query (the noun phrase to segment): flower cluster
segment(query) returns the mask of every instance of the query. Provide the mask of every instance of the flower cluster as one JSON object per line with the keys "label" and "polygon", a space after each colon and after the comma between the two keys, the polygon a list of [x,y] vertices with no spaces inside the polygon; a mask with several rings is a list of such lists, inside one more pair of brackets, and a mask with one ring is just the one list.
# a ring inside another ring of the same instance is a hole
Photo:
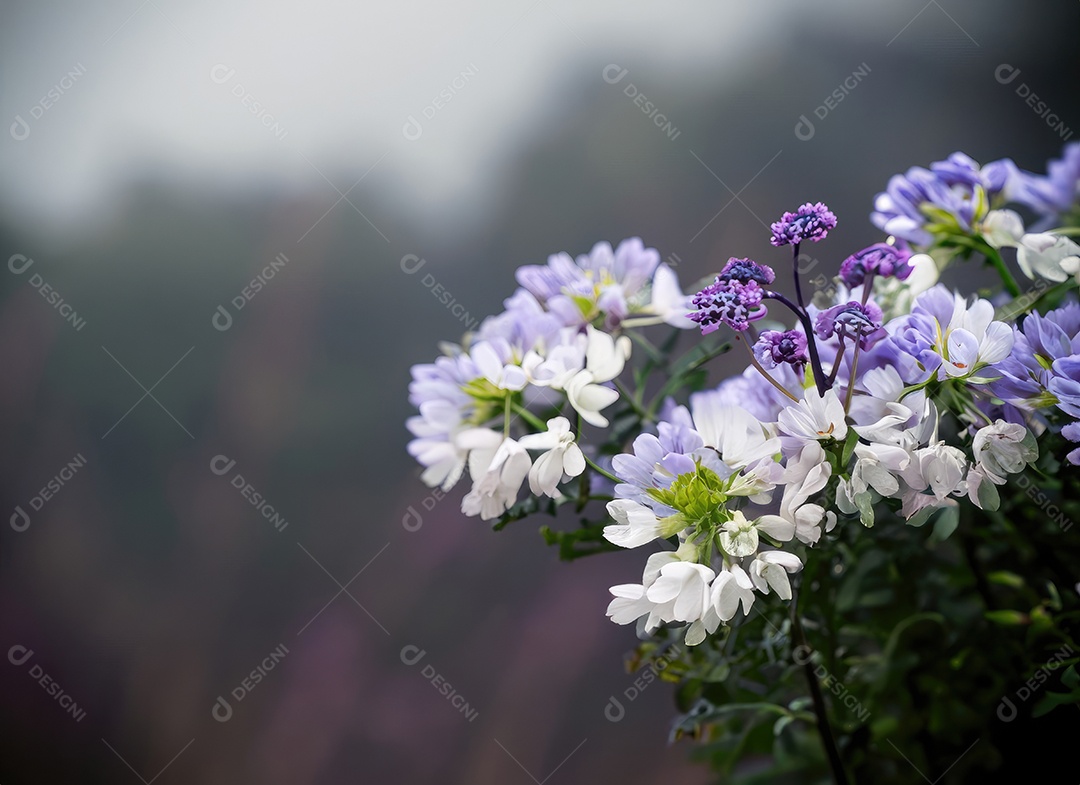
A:
{"label": "flower cluster", "polygon": [[[690,300],[682,294],[675,273],[660,261],[659,253],[632,237],[613,249],[609,243],[598,243],[590,253],[574,259],[564,253],[551,256],[546,265],[520,267],[516,275],[521,288],[504,303],[506,310],[485,320],[461,345],[450,345],[434,363],[413,366],[409,400],[420,412],[406,423],[413,437],[408,450],[424,468],[422,481],[449,491],[467,471],[474,484],[462,503],[462,512],[488,520],[498,518],[513,506],[527,477],[532,494],[560,498],[559,486],[584,472],[586,463],[570,418],[602,428],[610,424],[602,412],[620,397],[611,382],[622,373],[631,349],[629,337],[614,333],[629,326],[665,323],[684,329],[694,325],[686,316]],[[518,440],[514,435],[525,428],[529,432]]]}
{"label": "flower cluster", "polygon": [[[663,626],[684,628],[685,644],[697,645],[766,596],[792,600],[807,548],[827,547],[834,528],[856,520],[868,527],[885,517],[919,525],[962,504],[996,510],[999,487],[1041,457],[1037,437],[1059,462],[1080,464],[1080,388],[1080,248],[1068,236],[1076,232],[1080,146],[1073,144],[1044,176],[1022,171],[1006,159],[982,167],[963,153],[895,177],[876,201],[872,221],[890,235],[869,247],[844,255],[829,296],[803,299],[798,264],[799,244],[834,237],[838,218],[822,203],[807,203],[771,224],[770,246],[792,246],[793,299],[779,291],[775,269],[746,257],[732,257],[698,293],[687,297],[657,253],[634,238],[573,259],[564,253],[518,271],[519,290],[478,331],[433,364],[415,366],[410,393],[420,413],[408,422],[425,483],[449,488],[467,471],[473,483],[462,504],[464,513],[492,520],[509,515],[527,478],[532,495],[584,508],[601,501],[607,516],[576,531],[545,535],[562,546],[652,547],[639,582],[612,586],[608,617],[650,633]],[[723,350],[697,345],[680,361],[670,356],[679,336],[655,346],[643,330],[661,323],[710,335],[726,327],[746,351],[748,370],[710,390],[701,389],[700,365]],[[941,267],[980,249],[1010,295],[992,301],[955,292],[938,282]],[[1037,286],[1022,296],[1004,253],[1014,250],[1016,264]],[[594,445],[581,439],[584,422],[602,430]],[[632,340],[643,347],[643,359],[628,373]],[[1029,232],[1018,210],[1029,212],[1041,223]]]}

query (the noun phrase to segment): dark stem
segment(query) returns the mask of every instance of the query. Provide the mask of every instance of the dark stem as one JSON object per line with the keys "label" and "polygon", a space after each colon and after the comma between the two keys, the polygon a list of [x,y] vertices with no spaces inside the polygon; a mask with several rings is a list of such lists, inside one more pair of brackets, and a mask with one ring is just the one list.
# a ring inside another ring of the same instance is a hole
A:
{"label": "dark stem", "polygon": [[839,336],[839,346],[834,363],[834,367],[828,378],[828,383],[831,388],[834,383],[841,365],[844,352],[846,347],[842,336]]}
{"label": "dark stem", "polygon": [[799,268],[799,252],[800,244],[796,242],[793,246],[793,275],[797,301],[800,309],[805,309],[805,302],[802,296]]}
{"label": "dark stem", "polygon": [[763,368],[758,361],[749,345],[749,342],[742,340],[740,336],[736,333],[736,340],[741,343],[746,347],[750,361],[754,368],[773,386],[781,393],[794,402],[798,403],[798,399]]}
{"label": "dark stem", "polygon": [[866,277],[863,283],[862,303],[865,307],[867,303],[872,290],[874,279],[874,273],[869,273]]}
{"label": "dark stem", "polygon": [[806,334],[811,366],[819,395],[823,396],[829,385],[822,368],[811,321],[809,316],[804,310],[780,293],[769,290],[764,290],[764,298],[777,300],[789,308],[800,321]]}
{"label": "dark stem", "polygon": [[847,785],[848,779],[830,725],[822,691],[809,654],[812,650],[808,644],[801,624],[800,615],[797,609],[797,601],[792,601],[792,626],[797,645],[807,652],[803,669],[810,690],[820,738],[831,768],[834,782],[838,785]]}
{"label": "dark stem", "polygon": [[844,406],[845,415],[849,412],[855,386],[858,367],[858,363],[862,340],[861,336],[856,339],[854,347],[852,364],[847,389]]}

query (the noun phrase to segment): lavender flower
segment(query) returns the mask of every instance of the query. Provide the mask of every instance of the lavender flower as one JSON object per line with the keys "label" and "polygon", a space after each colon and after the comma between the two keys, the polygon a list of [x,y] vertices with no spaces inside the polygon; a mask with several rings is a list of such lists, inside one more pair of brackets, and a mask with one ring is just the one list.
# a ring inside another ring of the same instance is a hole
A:
{"label": "lavender flower", "polygon": [[791,244],[797,244],[806,240],[817,242],[825,238],[830,230],[835,228],[837,224],[836,217],[823,202],[803,204],[795,213],[785,212],[779,221],[771,225],[772,235],[771,244],[778,247]]}
{"label": "lavender flower", "polygon": [[749,322],[763,318],[767,314],[767,310],[762,304],[764,292],[755,280],[744,282],[733,280],[722,281],[718,276],[715,283],[706,287],[694,296],[692,303],[698,310],[688,314],[689,318],[701,326],[702,334],[708,334],[718,329],[721,323],[726,324],[738,332],[746,331],[749,327]]}
{"label": "lavender flower", "polygon": [[[1074,422],[1065,426],[1061,432],[1065,438],[1073,442],[1080,442],[1080,422]],[[1068,453],[1067,460],[1074,465],[1080,465],[1080,447]]]}
{"label": "lavender flower", "polygon": [[759,264],[751,259],[731,257],[716,279],[723,281],[735,280],[744,283],[754,281],[763,286],[773,283],[775,279],[775,273],[771,267]]}
{"label": "lavender flower", "polygon": [[1080,196],[1080,142],[1074,142],[1065,146],[1061,158],[1049,162],[1047,175],[1043,176],[1020,170],[1010,163],[1009,176],[1005,185],[1005,195],[1008,200],[1028,207],[1037,213],[1051,220],[1069,211]]}
{"label": "lavender flower", "polygon": [[895,277],[900,280],[906,280],[913,270],[908,261],[912,255],[910,251],[883,243],[876,243],[848,257],[841,265],[839,273],[841,279],[850,289],[862,285],[868,276]]}
{"label": "lavender flower", "polygon": [[1064,371],[1064,362],[1070,357],[1080,354],[1080,305],[1074,302],[1042,315],[1034,312],[1025,318],[1021,328],[1014,327],[1014,343],[1012,352],[993,368],[1001,377],[993,386],[994,394],[1006,401],[1023,408],[1038,408],[1053,405],[1059,392],[1070,398],[1065,378],[1055,382],[1059,370]]}
{"label": "lavender flower", "polygon": [[659,251],[644,246],[640,238],[634,237],[622,241],[614,250],[608,242],[597,243],[589,254],[578,255],[576,261],[564,252],[550,256],[547,265],[528,265],[520,267],[516,273],[517,282],[543,306],[561,319],[564,325],[577,327],[589,323],[602,313],[609,326],[616,326],[630,314],[630,302],[647,284],[660,263]]}
{"label": "lavender flower", "polygon": [[807,339],[805,335],[797,330],[779,331],[763,331],[754,346],[754,353],[759,362],[765,367],[771,369],[786,363],[800,370],[808,360],[807,349]]}
{"label": "lavender flower", "polygon": [[971,233],[976,223],[987,215],[990,199],[1000,193],[1008,180],[1011,162],[999,161],[982,167],[967,155],[956,151],[945,160],[932,163],[929,170],[921,167],[912,167],[903,175],[893,175],[885,191],[877,195],[871,219],[883,231],[920,246],[930,246],[933,242],[932,229],[944,228],[956,232]]}
{"label": "lavender flower", "polygon": [[820,313],[817,317],[815,325],[815,334],[824,340],[836,335],[842,339],[858,340],[862,349],[868,349],[885,336],[885,331],[882,327],[883,312],[873,301],[863,304],[856,301],[850,301],[832,307]]}

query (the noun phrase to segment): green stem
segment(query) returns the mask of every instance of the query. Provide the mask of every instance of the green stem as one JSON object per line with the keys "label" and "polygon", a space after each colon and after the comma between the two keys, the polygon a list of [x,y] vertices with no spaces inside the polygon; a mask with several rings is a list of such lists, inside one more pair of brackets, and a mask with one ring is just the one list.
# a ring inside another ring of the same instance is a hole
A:
{"label": "green stem", "polygon": [[584,458],[586,462],[592,469],[606,478],[616,483],[620,483],[624,482],[618,477],[599,466],[593,460],[583,453]]}
{"label": "green stem", "polygon": [[1007,292],[1014,298],[1021,296],[1021,289],[1017,282],[1005,263],[999,252],[988,245],[986,248],[982,249],[987,259],[997,271]]}
{"label": "green stem", "polygon": [[617,379],[613,382],[620,393],[629,403],[636,414],[644,421],[650,420],[650,416],[638,399],[637,395],[631,393],[626,387],[624,383]]}
{"label": "green stem", "polygon": [[511,404],[514,412],[539,432],[547,432],[547,425],[535,415],[519,404],[512,404],[508,396],[507,401],[508,412]]}
{"label": "green stem", "polygon": [[832,732],[820,683],[809,655],[813,651],[807,642],[795,600],[791,603],[792,609],[791,620],[796,644],[808,653],[803,668],[810,692],[819,733],[836,785],[847,785],[848,781],[846,772]]}

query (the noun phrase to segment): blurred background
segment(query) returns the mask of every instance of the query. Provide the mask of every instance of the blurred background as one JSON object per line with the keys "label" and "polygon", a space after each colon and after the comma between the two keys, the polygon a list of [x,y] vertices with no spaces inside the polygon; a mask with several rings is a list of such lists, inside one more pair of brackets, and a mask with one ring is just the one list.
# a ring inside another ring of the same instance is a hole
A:
{"label": "blurred background", "polygon": [[821,271],[879,237],[867,214],[890,175],[962,149],[983,162],[1006,155],[1039,172],[1079,125],[1078,5],[963,0],[866,4],[854,0],[642,3],[541,0],[379,3],[110,0],[91,4],[7,2],[1,28],[0,268],[0,567],[2,783],[471,783],[706,782],[687,741],[669,745],[673,692],[656,682],[637,688],[623,665],[635,634],[604,619],[609,587],[640,575],[636,552],[560,564],[528,520],[498,533],[458,512],[461,487],[442,498],[425,488],[405,451],[408,369],[502,305],[518,265],[638,234],[692,283],[735,255],[782,261],[762,224],[807,200],[825,200],[841,219]]}

